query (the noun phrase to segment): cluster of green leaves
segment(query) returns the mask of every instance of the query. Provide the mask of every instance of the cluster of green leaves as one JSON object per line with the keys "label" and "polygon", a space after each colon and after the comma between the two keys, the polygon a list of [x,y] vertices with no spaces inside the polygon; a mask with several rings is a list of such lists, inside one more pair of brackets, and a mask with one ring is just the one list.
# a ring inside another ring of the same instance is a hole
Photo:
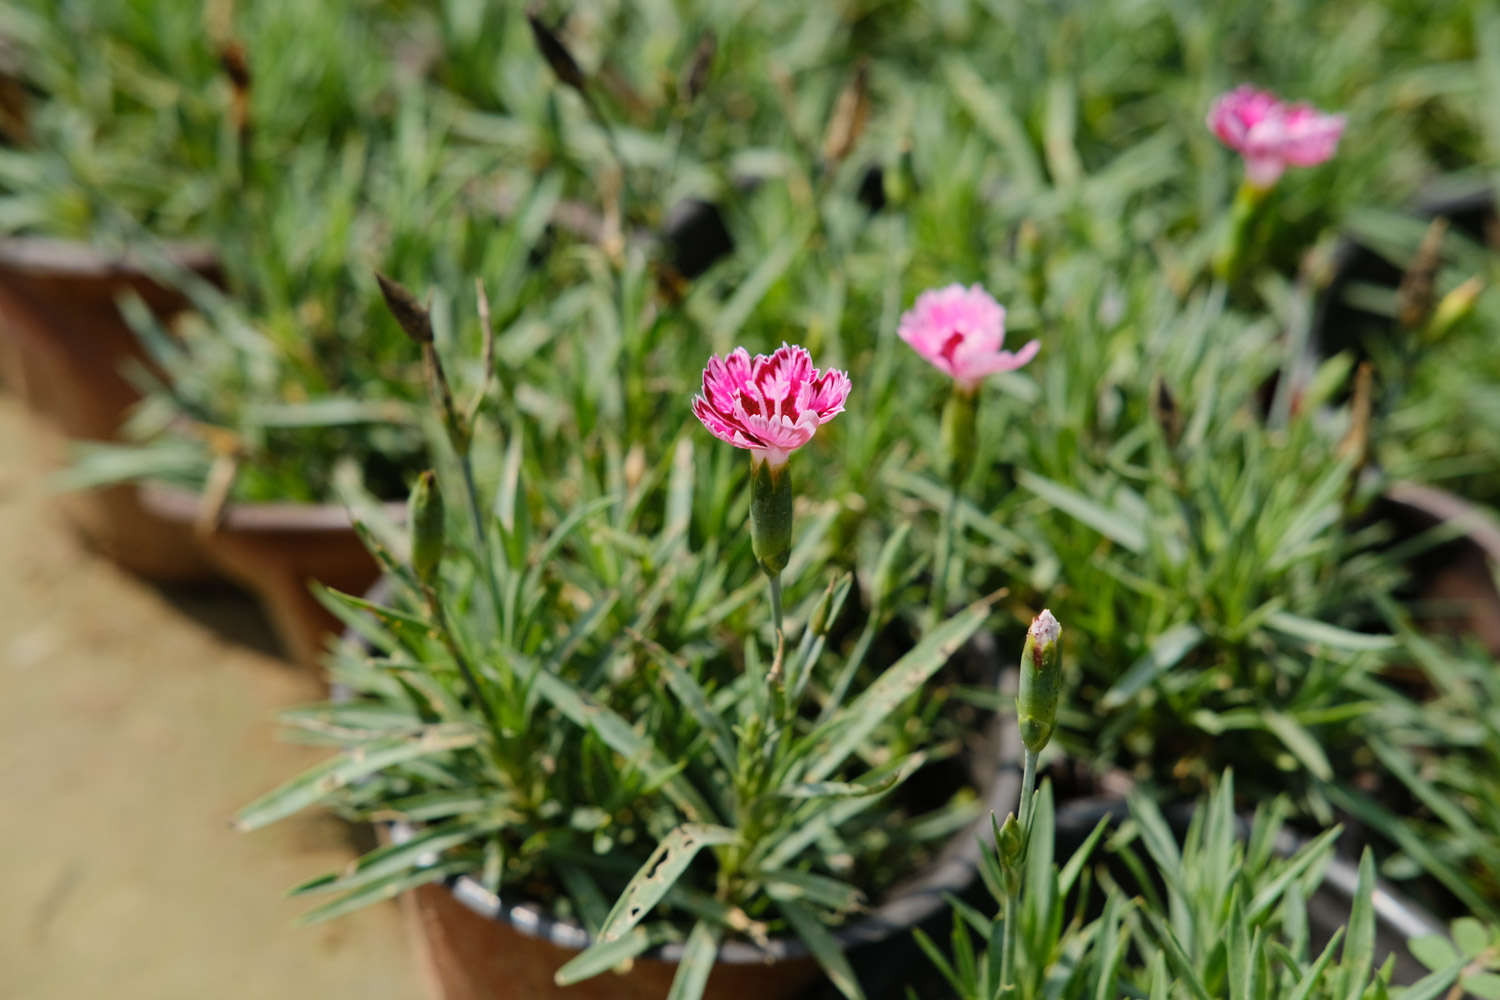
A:
{"label": "cluster of green leaves", "polygon": [[[1493,934],[1471,919],[1455,925],[1454,943],[1440,933],[1414,939],[1410,948],[1434,971],[1404,988],[1391,985],[1400,943],[1380,922],[1374,902],[1375,865],[1368,851],[1361,860],[1349,910],[1335,927],[1310,922],[1309,900],[1319,893],[1337,901],[1324,880],[1337,829],[1305,843],[1286,842],[1281,830],[1291,805],[1278,798],[1259,808],[1246,828],[1234,811],[1233,776],[1227,771],[1220,786],[1197,807],[1181,844],[1161,811],[1148,798],[1133,798],[1128,817],[1097,850],[1110,820],[1105,818],[1060,869],[1052,851],[1054,811],[1049,786],[1040,793],[1031,846],[1024,860],[1025,904],[1017,916],[1023,944],[1012,983],[998,980],[1004,923],[958,900],[949,952],[922,934],[921,945],[960,999],[1138,997],[1186,1000],[1280,998],[1343,1000],[1414,999],[1441,997],[1462,978],[1465,988],[1489,996],[1486,963],[1494,961]],[[990,853],[985,877],[997,902],[1003,900],[1001,861]]]}
{"label": "cluster of green leaves", "polygon": [[[701,984],[724,936],[797,935],[850,998],[862,993],[833,935],[977,816],[974,787],[933,781],[956,764],[975,714],[954,698],[958,677],[942,673],[950,658],[990,618],[990,602],[980,600],[913,641],[879,638],[895,615],[888,596],[899,532],[875,561],[837,572],[827,534],[836,509],[825,500],[804,514],[788,568],[786,647],[767,631],[762,577],[744,536],[740,456],[723,447],[704,457],[697,425],[679,415],[676,434],[646,452],[576,449],[568,454],[569,479],[532,481],[529,454],[557,449],[547,428],[523,415],[490,423],[486,410],[469,454],[447,453],[440,482],[447,502],[446,557],[437,576],[425,576],[403,556],[403,532],[368,536],[392,588],[379,603],[327,592],[326,602],[364,641],[339,648],[331,670],[350,698],[289,713],[287,721],[305,737],[341,748],[339,754],[243,810],[240,825],[252,829],[319,802],[359,819],[421,824],[418,836],[368,853],[351,870],[301,887],[338,896],[311,915],[323,918],[456,873],[474,874],[491,892],[529,896],[585,927],[597,942],[559,974],[564,982],[588,977],[669,940],[687,942],[678,977],[685,997]],[[917,774],[920,795],[900,791]],[[865,592],[846,610],[859,579]]]}

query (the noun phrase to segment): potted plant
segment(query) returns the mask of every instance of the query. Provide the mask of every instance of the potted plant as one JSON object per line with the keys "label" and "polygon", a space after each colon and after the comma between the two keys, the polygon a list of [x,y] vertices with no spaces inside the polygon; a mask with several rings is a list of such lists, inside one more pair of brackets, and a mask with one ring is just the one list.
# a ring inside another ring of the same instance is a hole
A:
{"label": "potted plant", "polygon": [[[984,807],[1007,808],[1016,787],[995,740],[956,696],[966,675],[952,656],[991,619],[992,598],[978,600],[910,642],[892,624],[901,534],[847,572],[835,568],[818,534],[793,532],[793,476],[845,403],[851,384],[843,372],[818,370],[801,347],[711,359],[693,413],[714,436],[751,452],[748,498],[734,503],[740,472],[704,449],[703,429],[664,417],[649,428],[651,456],[621,479],[610,468],[648,442],[626,439],[593,456],[527,448],[539,430],[519,415],[501,415],[505,443],[450,393],[425,310],[395,285],[386,286],[394,311],[428,356],[439,471],[421,476],[411,496],[408,545],[376,546],[389,586],[378,601],[324,593],[363,642],[341,645],[332,672],[350,698],[292,713],[293,726],[344,748],[329,761],[244,809],[239,824],[251,829],[318,802],[388,826],[388,841],[349,869],[301,887],[339,895],[313,914],[325,917],[406,890],[443,996],[537,996],[625,965],[628,976],[608,982],[609,995],[726,996],[791,991],[824,974],[847,996],[860,997],[858,947],[900,935],[972,875]],[[791,407],[796,399],[804,418],[743,423],[743,406]],[[574,464],[569,479],[547,471]]]}

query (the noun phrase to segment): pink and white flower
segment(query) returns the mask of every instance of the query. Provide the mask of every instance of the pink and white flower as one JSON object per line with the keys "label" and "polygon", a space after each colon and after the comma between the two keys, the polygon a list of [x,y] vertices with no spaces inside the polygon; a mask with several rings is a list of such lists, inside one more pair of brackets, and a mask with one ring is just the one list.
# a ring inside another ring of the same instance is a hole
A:
{"label": "pink and white flower", "polygon": [[1323,113],[1305,103],[1285,104],[1273,94],[1247,85],[1242,85],[1216,99],[1206,121],[1220,140],[1244,156],[1247,179],[1253,187],[1264,190],[1273,186],[1288,166],[1313,166],[1324,162],[1333,156],[1345,126],[1345,116]]}
{"label": "pink and white flower", "polygon": [[851,386],[847,373],[836,370],[818,371],[805,348],[784,344],[772,354],[750,357],[745,348],[738,348],[723,359],[711,357],[704,371],[702,393],[693,399],[693,412],[710,432],[725,442],[751,451],[753,461],[767,461],[774,469],[813,437],[817,429],[842,411]]}
{"label": "pink and white flower", "polygon": [[912,309],[902,315],[898,330],[899,336],[928,361],[954,378],[961,390],[971,393],[983,378],[993,373],[1014,370],[1028,363],[1040,349],[1040,342],[1034,339],[1014,353],[1003,350],[1005,310],[978,283],[967,288],[955,283],[940,289],[927,290],[918,296]]}

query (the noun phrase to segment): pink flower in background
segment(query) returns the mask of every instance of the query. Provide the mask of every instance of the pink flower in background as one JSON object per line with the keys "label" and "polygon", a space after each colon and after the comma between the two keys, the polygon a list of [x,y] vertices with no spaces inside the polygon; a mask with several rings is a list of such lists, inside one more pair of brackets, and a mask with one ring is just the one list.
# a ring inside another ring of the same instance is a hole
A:
{"label": "pink flower in background", "polygon": [[963,391],[972,392],[983,378],[995,372],[1014,370],[1028,363],[1039,351],[1040,341],[1032,340],[1014,354],[1003,350],[1005,310],[978,284],[966,288],[956,283],[943,288],[925,291],[918,296],[912,309],[901,315],[898,335],[928,361],[954,378]]}
{"label": "pink flower in background", "polygon": [[1207,118],[1208,125],[1226,145],[1242,154],[1246,164],[1247,179],[1255,188],[1266,189],[1275,184],[1287,166],[1313,166],[1328,160],[1334,154],[1345,125],[1345,116],[1325,114],[1305,103],[1285,104],[1269,92],[1243,85],[1217,99]]}
{"label": "pink flower in background", "polygon": [[693,400],[693,412],[710,432],[723,441],[751,451],[753,460],[766,460],[775,468],[813,437],[817,428],[841,412],[852,384],[845,372],[830,369],[822,373],[813,366],[806,348],[784,344],[771,355],[757,355],[753,360],[742,346],[723,359],[711,356],[703,375],[703,392]]}

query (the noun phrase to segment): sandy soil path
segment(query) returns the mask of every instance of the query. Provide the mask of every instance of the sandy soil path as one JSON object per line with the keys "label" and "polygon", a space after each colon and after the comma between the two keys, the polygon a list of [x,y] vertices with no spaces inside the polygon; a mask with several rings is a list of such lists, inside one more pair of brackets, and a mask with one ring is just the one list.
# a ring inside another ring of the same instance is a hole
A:
{"label": "sandy soil path", "polygon": [[285,888],[343,864],[354,852],[351,830],[333,818],[308,815],[247,836],[227,825],[236,808],[313,761],[321,752],[277,742],[273,717],[276,709],[320,696],[320,681],[268,654],[263,623],[247,598],[230,593],[165,592],[124,573],[82,547],[50,505],[45,491],[46,447],[15,400],[0,393],[0,997],[6,1000],[356,998],[370,1000],[419,997],[415,967],[392,903],[314,929],[293,926],[306,902],[286,899]]}

